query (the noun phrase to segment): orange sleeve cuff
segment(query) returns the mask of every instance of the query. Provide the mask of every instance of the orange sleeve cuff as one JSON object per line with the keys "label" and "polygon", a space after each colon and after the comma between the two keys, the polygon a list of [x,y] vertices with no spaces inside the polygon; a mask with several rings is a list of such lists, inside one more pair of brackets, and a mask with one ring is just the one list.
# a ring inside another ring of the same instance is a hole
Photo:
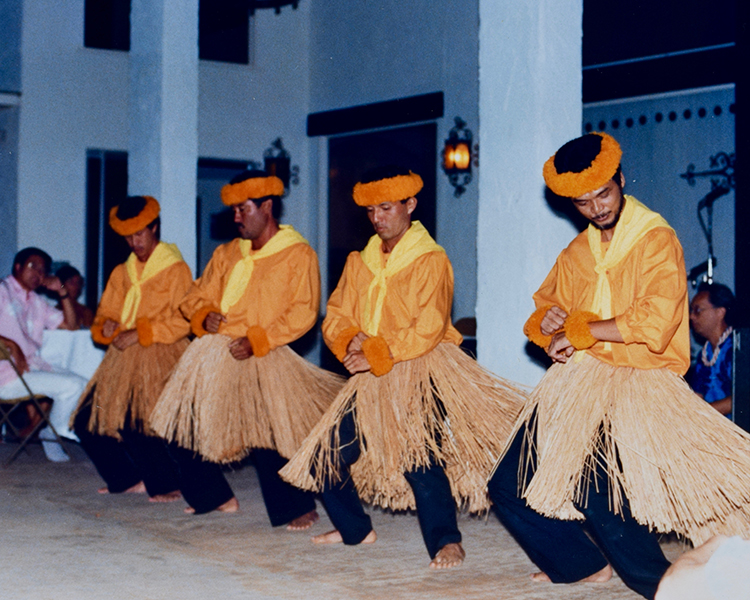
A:
{"label": "orange sleeve cuff", "polygon": [[348,346],[351,341],[360,331],[359,327],[354,326],[343,329],[331,345],[331,350],[338,360],[342,362],[346,355]]}
{"label": "orange sleeve cuff", "polygon": [[531,342],[545,349],[550,345],[552,337],[551,335],[544,335],[541,331],[541,323],[548,310],[553,307],[551,305],[547,305],[539,308],[531,315],[524,325],[523,332]]}
{"label": "orange sleeve cuff", "polygon": [[191,317],[190,322],[192,332],[199,338],[208,333],[204,328],[203,323],[208,314],[212,312],[220,313],[221,311],[213,305],[209,305],[201,308]]}
{"label": "orange sleeve cuff", "polygon": [[393,368],[394,362],[387,343],[382,337],[371,337],[363,341],[362,346],[362,350],[370,365],[370,370],[372,374],[379,377],[388,373]]}
{"label": "orange sleeve cuff", "polygon": [[270,350],[270,345],[266,331],[261,327],[257,325],[253,325],[247,329],[247,337],[251,345],[253,351],[253,355],[257,357],[262,357],[268,354]]}
{"label": "orange sleeve cuff", "polygon": [[598,341],[591,333],[590,328],[588,324],[593,321],[597,321],[601,318],[594,313],[585,311],[575,311],[568,316],[565,322],[564,331],[568,340],[576,350],[583,350],[591,347]]}
{"label": "orange sleeve cuff", "polygon": [[92,339],[95,343],[103,345],[110,345],[114,339],[120,332],[119,326],[115,331],[111,337],[105,337],[102,332],[102,324],[95,324],[90,327]]}
{"label": "orange sleeve cuff", "polygon": [[144,347],[150,347],[154,342],[154,336],[152,327],[150,321],[147,317],[139,317],[136,322],[136,329],[140,345]]}

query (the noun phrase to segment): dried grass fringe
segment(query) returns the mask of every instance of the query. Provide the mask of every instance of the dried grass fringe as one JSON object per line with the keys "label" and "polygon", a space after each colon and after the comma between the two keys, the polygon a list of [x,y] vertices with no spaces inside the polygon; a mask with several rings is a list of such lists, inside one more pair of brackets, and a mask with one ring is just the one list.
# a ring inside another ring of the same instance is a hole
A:
{"label": "dried grass fringe", "polygon": [[351,378],[295,456],[280,473],[286,480],[303,489],[320,491],[325,482],[335,482],[339,476],[335,466],[340,446],[339,429],[341,419],[353,406],[357,431],[362,450],[359,460],[352,466],[352,476],[362,500],[394,510],[415,509],[413,492],[402,474],[428,465],[432,456],[445,467],[457,505],[472,512],[483,512],[489,509],[486,482],[490,471],[506,443],[526,396],[519,387],[488,372],[455,345],[444,343],[423,357],[396,364],[391,372],[379,378],[365,372]]}
{"label": "dried grass fringe", "polygon": [[[92,405],[91,417],[88,424],[88,430],[96,434],[119,438],[119,432],[125,425],[153,435],[147,425],[152,411],[172,370],[190,343],[184,338],[172,344],[163,344],[157,343],[147,347],[136,344],[121,351],[110,345],[100,365],[85,389],[79,401],[79,408],[89,401]],[[71,418],[71,427],[75,416],[77,409]]]}
{"label": "dried grass fringe", "polygon": [[232,338],[219,334],[204,336],[193,341],[175,369],[152,415],[151,426],[160,436],[199,453],[207,460],[219,463],[227,463],[242,459],[254,448],[276,449],[284,458],[290,458],[325,411],[342,386],[343,379],[310,363],[285,346],[277,348],[260,358],[254,357],[242,361],[234,360],[227,347]]}
{"label": "dried grass fringe", "polygon": [[647,370],[613,366],[586,355],[582,360],[552,366],[532,393],[515,430],[528,424],[527,447],[534,443],[538,454],[537,469],[533,476],[528,471],[528,457],[519,465],[521,482],[526,484],[523,494],[531,507],[547,516],[564,519],[582,519],[574,504],[585,505],[589,485],[599,460],[609,477],[613,511],[620,513],[624,494],[637,521],[659,532],[675,532],[698,545],[715,534],[750,536],[750,436],[693,393],[683,378],[665,369]]}

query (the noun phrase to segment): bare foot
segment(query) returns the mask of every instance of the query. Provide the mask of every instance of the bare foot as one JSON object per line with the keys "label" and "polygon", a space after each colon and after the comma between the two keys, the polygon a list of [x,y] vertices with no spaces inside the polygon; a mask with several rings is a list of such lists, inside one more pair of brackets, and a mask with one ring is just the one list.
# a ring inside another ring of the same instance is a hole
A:
{"label": "bare foot", "polygon": [[[313,543],[318,544],[328,544],[343,543],[343,538],[338,530],[333,530],[326,533],[315,536],[311,538]],[[372,529],[367,535],[359,544],[369,544],[374,543],[377,539],[377,533]]]}
{"label": "bare foot", "polygon": [[294,519],[286,525],[286,529],[289,531],[300,531],[308,529],[316,522],[319,520],[319,516],[316,510],[313,510]]}
{"label": "bare foot", "polygon": [[[603,583],[609,581],[612,576],[612,570],[610,565],[606,565],[603,569],[589,576],[578,581],[577,583]],[[531,580],[539,582],[551,582],[551,580],[547,574],[543,572],[537,572],[530,576]]]}
{"label": "bare foot", "polygon": [[460,565],[463,563],[465,556],[465,552],[460,543],[449,543],[442,547],[438,552],[435,557],[430,563],[430,568],[435,569],[446,569],[455,567]]}
{"label": "bare foot", "polygon": [[175,490],[165,494],[158,494],[150,497],[148,502],[161,503],[172,502],[177,500],[181,498],[181,494],[180,490]]}
{"label": "bare foot", "polygon": [[[136,484],[125,490],[121,493],[146,493],[146,488],[144,483],[141,481]],[[103,487],[96,490],[100,494],[110,494],[108,487]]]}
{"label": "bare foot", "polygon": [[[226,502],[213,510],[224,513],[233,513],[239,511],[239,503],[234,495],[231,499]],[[192,507],[188,507],[184,509],[184,513],[191,514],[195,514],[195,509]]]}

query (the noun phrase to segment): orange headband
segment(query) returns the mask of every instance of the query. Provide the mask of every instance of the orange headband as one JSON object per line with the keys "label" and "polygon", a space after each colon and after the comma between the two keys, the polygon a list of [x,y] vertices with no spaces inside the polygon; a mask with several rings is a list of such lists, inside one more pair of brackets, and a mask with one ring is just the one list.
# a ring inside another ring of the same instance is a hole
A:
{"label": "orange headband", "polygon": [[240,204],[250,199],[256,199],[268,196],[282,196],[284,192],[284,185],[280,178],[273,176],[266,177],[257,177],[248,179],[235,184],[228,184],[222,187],[221,192],[222,201],[225,205],[230,206]]}
{"label": "orange headband", "polygon": [[160,206],[157,200],[150,196],[144,196],[146,203],[142,211],[137,215],[129,219],[121,220],[116,215],[118,207],[116,206],[111,209],[109,215],[109,224],[115,232],[122,236],[126,236],[131,235],[145,228],[159,216],[160,210]]}
{"label": "orange headband", "polygon": [[595,132],[590,135],[597,135],[602,138],[600,151],[589,167],[578,173],[570,172],[559,174],[554,164],[555,154],[544,163],[543,176],[548,187],[557,195],[572,198],[576,198],[603,186],[614,176],[620,164],[622,153],[619,143],[610,135],[600,132]]}
{"label": "orange headband", "polygon": [[360,206],[376,205],[385,202],[395,202],[404,200],[414,196],[423,188],[423,181],[420,176],[410,171],[408,175],[398,175],[394,177],[382,179],[364,184],[359,182],[354,186],[353,193],[353,198],[356,204]]}

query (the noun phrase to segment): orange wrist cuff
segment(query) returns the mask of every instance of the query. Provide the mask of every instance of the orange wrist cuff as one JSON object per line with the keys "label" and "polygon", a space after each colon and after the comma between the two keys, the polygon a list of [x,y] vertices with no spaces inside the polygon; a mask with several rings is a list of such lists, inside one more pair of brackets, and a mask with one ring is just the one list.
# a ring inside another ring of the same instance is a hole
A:
{"label": "orange wrist cuff", "polygon": [[548,310],[552,308],[552,305],[547,305],[539,308],[531,315],[524,325],[523,332],[531,342],[545,349],[551,344],[552,335],[544,335],[541,331],[541,323]]}
{"label": "orange wrist cuff", "polygon": [[591,347],[598,341],[591,333],[589,325],[590,322],[600,320],[600,317],[594,313],[586,311],[575,311],[568,316],[565,322],[564,331],[568,340],[576,350],[583,350]]}
{"label": "orange wrist cuff", "polygon": [[355,326],[344,328],[330,346],[331,350],[338,360],[342,362],[346,355],[348,346],[351,341],[361,330]]}
{"label": "orange wrist cuff", "polygon": [[201,308],[191,317],[190,322],[192,332],[199,338],[208,333],[204,328],[203,323],[208,314],[212,312],[220,313],[221,311],[213,305],[209,305]]}
{"label": "orange wrist cuff", "polygon": [[370,370],[372,374],[379,377],[391,371],[394,364],[387,342],[381,337],[371,337],[363,341],[362,346],[362,350],[370,365]]}
{"label": "orange wrist cuff", "polygon": [[115,331],[111,337],[105,337],[102,332],[103,324],[93,324],[90,329],[92,339],[95,343],[103,345],[110,345],[114,339],[120,332],[119,326]]}
{"label": "orange wrist cuff", "polygon": [[255,325],[248,328],[246,336],[251,345],[253,351],[253,355],[257,357],[262,357],[266,355],[270,352],[270,345],[266,331],[260,326]]}

